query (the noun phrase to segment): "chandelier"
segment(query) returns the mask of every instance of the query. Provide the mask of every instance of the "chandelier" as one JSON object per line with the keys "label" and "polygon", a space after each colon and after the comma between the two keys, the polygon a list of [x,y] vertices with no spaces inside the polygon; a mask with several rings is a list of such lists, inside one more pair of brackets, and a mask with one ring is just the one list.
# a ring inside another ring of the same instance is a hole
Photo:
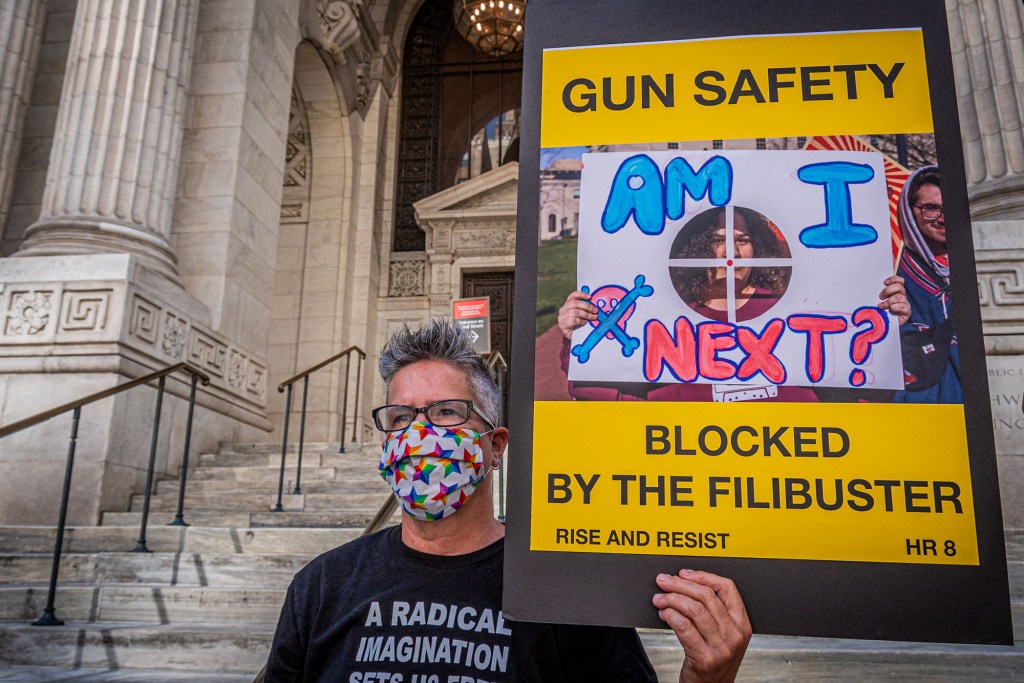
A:
{"label": "chandelier", "polygon": [[457,30],[472,45],[486,54],[499,57],[521,50],[523,41],[523,22],[527,0],[454,0],[453,13]]}

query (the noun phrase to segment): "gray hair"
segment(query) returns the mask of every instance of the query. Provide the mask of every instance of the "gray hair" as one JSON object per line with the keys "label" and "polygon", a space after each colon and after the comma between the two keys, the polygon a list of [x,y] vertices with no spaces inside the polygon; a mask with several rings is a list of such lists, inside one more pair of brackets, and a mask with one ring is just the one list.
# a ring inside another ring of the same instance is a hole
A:
{"label": "gray hair", "polygon": [[384,382],[385,400],[392,380],[401,369],[416,362],[430,360],[444,362],[465,373],[473,395],[474,405],[494,425],[498,425],[498,388],[492,371],[482,357],[474,350],[472,340],[463,328],[446,319],[432,319],[423,327],[414,331],[407,324],[389,338],[380,355],[378,365],[380,374]]}

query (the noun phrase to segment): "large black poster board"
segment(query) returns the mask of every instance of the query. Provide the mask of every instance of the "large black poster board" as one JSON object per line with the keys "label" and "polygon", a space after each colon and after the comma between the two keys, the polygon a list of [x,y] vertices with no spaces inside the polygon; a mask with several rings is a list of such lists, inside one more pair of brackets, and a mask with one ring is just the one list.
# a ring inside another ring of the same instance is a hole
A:
{"label": "large black poster board", "polygon": [[[504,609],[513,619],[661,627],[651,600],[655,575],[685,567],[716,572],[736,580],[759,633],[929,641],[1011,643],[1012,639],[1004,547],[975,268],[944,4],[939,0],[651,2],[532,0],[527,15],[518,216],[514,365],[522,370],[512,380],[510,478]],[[906,323],[876,306],[881,274],[903,275],[921,302]],[[558,307],[576,288],[586,288],[602,311],[600,319],[565,336],[556,323]],[[929,240],[914,239],[897,216],[909,173],[930,162],[941,170],[941,195],[937,200],[916,186],[904,207]],[[901,165],[894,143],[909,140],[922,155]],[[704,218],[708,244],[689,249]],[[936,219],[954,227],[935,236]]]}

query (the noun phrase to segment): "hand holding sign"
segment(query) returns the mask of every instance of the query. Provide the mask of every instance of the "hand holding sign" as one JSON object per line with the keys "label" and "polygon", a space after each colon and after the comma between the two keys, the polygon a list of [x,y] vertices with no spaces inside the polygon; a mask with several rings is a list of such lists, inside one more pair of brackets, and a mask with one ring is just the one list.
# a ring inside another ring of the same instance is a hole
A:
{"label": "hand holding sign", "polygon": [[662,574],[657,577],[658,586],[665,592],[654,595],[653,602],[659,611],[659,616],[675,633],[685,652],[684,664],[680,676],[680,682],[694,683],[734,681],[753,631],[741,597],[735,585],[731,580],[710,573],[683,569],[675,576]]}

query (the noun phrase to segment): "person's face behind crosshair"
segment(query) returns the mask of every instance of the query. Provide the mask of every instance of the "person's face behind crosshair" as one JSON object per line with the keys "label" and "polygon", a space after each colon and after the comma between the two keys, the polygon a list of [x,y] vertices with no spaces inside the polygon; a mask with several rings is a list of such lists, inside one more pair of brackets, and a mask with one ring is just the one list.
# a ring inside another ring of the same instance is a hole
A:
{"label": "person's face behind crosshair", "polygon": [[[741,207],[716,207],[700,212],[685,223],[676,235],[669,252],[669,274],[676,292],[686,305],[703,316],[720,319],[719,315],[708,315],[708,309],[727,313],[727,321],[740,322],[757,317],[773,307],[787,290],[792,270],[790,250],[780,230],[765,216],[758,211]],[[760,305],[751,307],[746,305],[754,299],[759,299]]]}
{"label": "person's face behind crosshair", "polygon": [[[735,212],[733,220],[733,259],[751,259],[756,255],[746,219],[739,212]],[[727,265],[708,269],[709,285],[708,298],[714,300],[724,300],[727,296],[727,283],[729,269]],[[725,211],[720,211],[712,239],[715,259],[727,259],[726,228],[726,218]],[[749,266],[733,267],[733,277],[735,281],[735,291],[738,299],[754,290],[749,284],[751,271]]]}

